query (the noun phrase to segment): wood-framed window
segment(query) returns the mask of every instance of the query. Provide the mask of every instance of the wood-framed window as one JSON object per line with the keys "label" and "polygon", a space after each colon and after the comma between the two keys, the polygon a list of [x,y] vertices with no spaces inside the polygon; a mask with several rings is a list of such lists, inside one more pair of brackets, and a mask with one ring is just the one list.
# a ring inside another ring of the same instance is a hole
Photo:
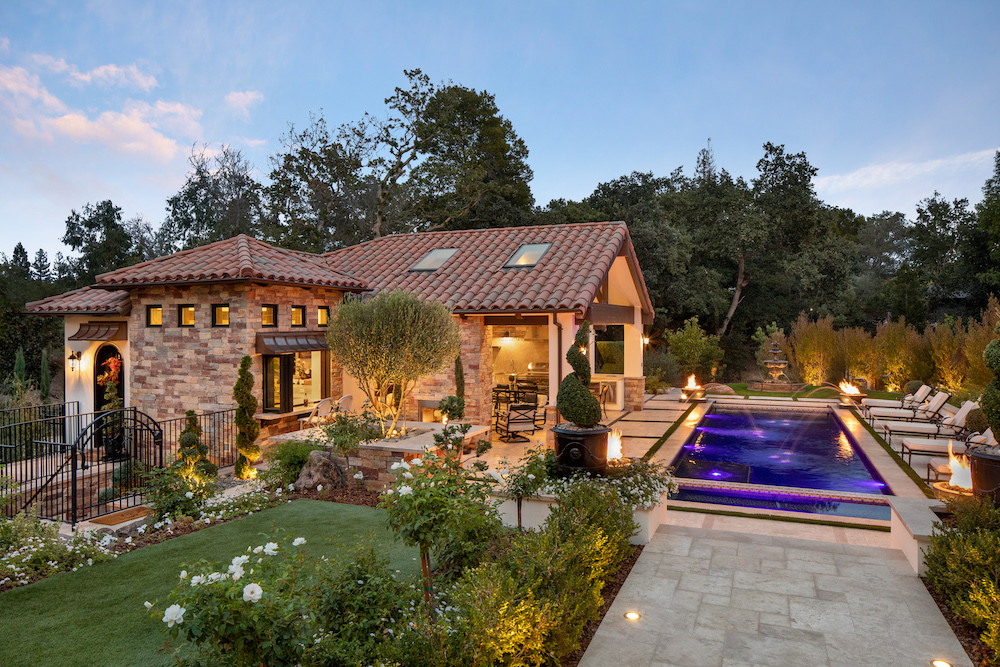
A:
{"label": "wood-framed window", "polygon": [[162,327],[163,323],[162,318],[163,310],[162,305],[146,305],[146,327]]}
{"label": "wood-framed window", "polygon": [[261,312],[261,326],[266,327],[278,327],[278,306],[275,304],[263,304]]}
{"label": "wood-framed window", "polygon": [[291,308],[291,326],[296,327],[306,327],[306,306],[294,305]]}
{"label": "wood-framed window", "polygon": [[230,308],[229,304],[212,304],[212,327],[230,327]]}
{"label": "wood-framed window", "polygon": [[317,319],[319,327],[326,327],[329,325],[330,317],[330,306],[319,306],[317,309]]}
{"label": "wood-framed window", "polygon": [[178,318],[178,327],[195,327],[195,304],[182,304],[177,306]]}

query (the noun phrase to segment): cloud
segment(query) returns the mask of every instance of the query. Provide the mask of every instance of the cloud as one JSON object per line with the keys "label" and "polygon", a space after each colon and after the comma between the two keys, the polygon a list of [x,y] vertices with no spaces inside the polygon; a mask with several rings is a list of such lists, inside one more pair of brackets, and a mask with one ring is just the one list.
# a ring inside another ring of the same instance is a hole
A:
{"label": "cloud", "polygon": [[172,136],[183,136],[190,139],[199,138],[202,132],[200,124],[201,111],[179,103],[160,100],[153,103],[128,100],[120,111],[110,110],[102,112],[94,118],[82,111],[71,109],[44,87],[36,75],[20,67],[8,67],[0,65],[0,120],[6,120],[15,133],[27,138],[48,140],[65,139],[79,143],[95,143],[104,145],[116,151],[144,155],[162,161],[170,160],[178,151],[178,144]]}
{"label": "cloud", "polygon": [[250,108],[263,100],[264,98],[263,94],[257,91],[234,91],[226,94],[225,101],[228,106],[239,114],[248,118],[249,114]]}
{"label": "cloud", "polygon": [[35,62],[55,73],[68,75],[70,82],[79,85],[87,85],[94,83],[105,85],[133,86],[148,92],[158,85],[156,78],[141,71],[137,65],[131,64],[123,67],[115,64],[102,65],[86,72],[80,72],[76,66],[68,63],[63,59],[58,59],[45,54],[36,54],[32,57]]}
{"label": "cloud", "polygon": [[243,137],[236,137],[236,140],[251,148],[259,148],[267,145],[268,141],[264,139],[254,139]]}
{"label": "cloud", "polygon": [[0,53],[5,53],[9,50],[9,46],[10,42],[8,38],[4,37],[0,37]]}
{"label": "cloud", "polygon": [[912,180],[931,174],[949,173],[992,164],[996,148],[990,148],[985,150],[965,153],[949,157],[923,161],[910,162],[896,161],[864,167],[848,174],[816,177],[815,182],[816,190],[831,194],[849,191],[883,188]]}

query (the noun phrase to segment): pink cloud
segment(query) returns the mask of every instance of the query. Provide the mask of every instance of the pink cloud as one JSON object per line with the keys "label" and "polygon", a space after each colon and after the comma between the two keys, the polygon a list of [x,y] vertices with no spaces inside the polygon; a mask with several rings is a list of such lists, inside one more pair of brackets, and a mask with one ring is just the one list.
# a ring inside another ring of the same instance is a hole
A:
{"label": "pink cloud", "polygon": [[228,106],[239,114],[245,117],[249,117],[250,108],[261,102],[264,98],[263,94],[258,91],[234,91],[226,94],[225,101]]}
{"label": "pink cloud", "polygon": [[71,82],[78,85],[88,85],[92,83],[107,85],[134,86],[147,92],[158,85],[156,78],[141,71],[137,65],[133,64],[122,66],[111,64],[102,65],[86,72],[82,72],[74,65],[68,63],[63,59],[57,59],[51,56],[43,54],[35,54],[32,59],[40,65],[58,74],[66,74]]}

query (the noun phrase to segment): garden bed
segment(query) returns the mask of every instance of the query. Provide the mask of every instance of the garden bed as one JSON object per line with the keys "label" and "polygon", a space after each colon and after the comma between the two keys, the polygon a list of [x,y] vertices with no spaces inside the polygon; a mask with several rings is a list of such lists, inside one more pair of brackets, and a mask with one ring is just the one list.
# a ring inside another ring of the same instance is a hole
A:
{"label": "garden bed", "polygon": [[921,578],[928,592],[949,624],[953,632],[975,667],[996,667],[1000,665],[995,658],[991,650],[980,638],[981,631],[954,613],[948,605],[927,582],[925,578]]}

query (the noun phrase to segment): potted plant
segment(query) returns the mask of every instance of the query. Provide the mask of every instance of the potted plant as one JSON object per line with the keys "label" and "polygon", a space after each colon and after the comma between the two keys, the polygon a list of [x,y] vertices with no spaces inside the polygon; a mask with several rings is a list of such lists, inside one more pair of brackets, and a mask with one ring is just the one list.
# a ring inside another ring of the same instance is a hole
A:
{"label": "potted plant", "polygon": [[[969,446],[968,451],[974,496],[978,499],[990,497],[996,507],[1000,507],[1000,448],[987,444]],[[981,408],[994,435],[1000,434],[1000,339],[995,339],[986,346],[983,356],[986,365],[995,377],[984,390],[980,399]],[[994,331],[1000,335],[1000,323]]]}
{"label": "potted plant", "polygon": [[565,377],[559,387],[556,404],[559,412],[569,423],[558,424],[552,428],[556,443],[556,459],[558,472],[564,476],[580,470],[592,473],[604,473],[607,463],[607,444],[610,428],[599,423],[601,415],[601,405],[589,390],[591,376],[590,365],[583,352],[589,340],[590,323],[585,320],[577,332],[574,344],[565,355],[574,372]]}

